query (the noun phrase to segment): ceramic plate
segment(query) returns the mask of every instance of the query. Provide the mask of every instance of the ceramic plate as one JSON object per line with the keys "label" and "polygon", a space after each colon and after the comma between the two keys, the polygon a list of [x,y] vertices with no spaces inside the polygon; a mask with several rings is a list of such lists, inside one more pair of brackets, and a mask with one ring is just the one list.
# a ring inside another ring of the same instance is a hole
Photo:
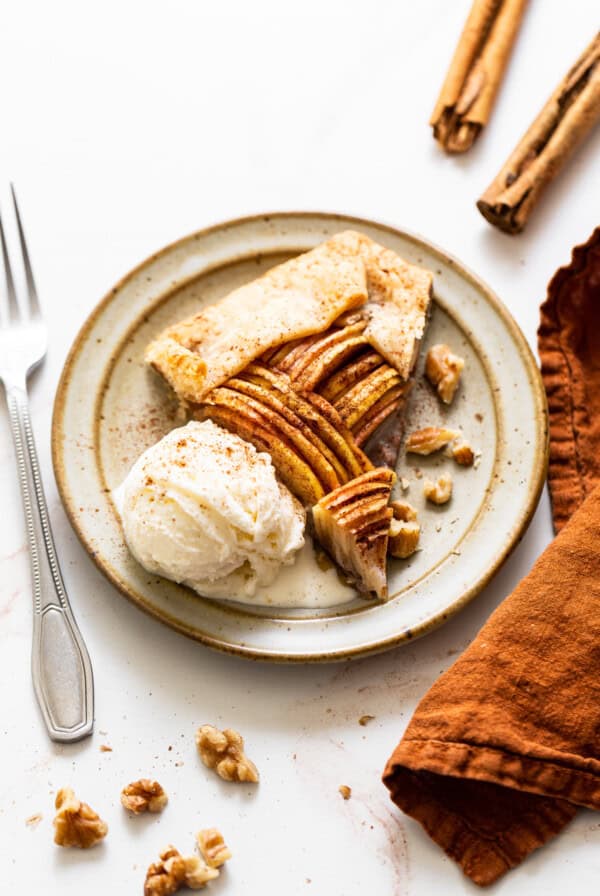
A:
{"label": "ceramic plate", "polygon": [[[466,604],[487,583],[521,537],[535,509],[544,480],[547,460],[547,416],[544,392],[536,364],[521,331],[495,295],[459,263],[422,239],[371,221],[320,213],[280,213],[231,221],[186,237],[149,258],[114,287],[86,321],[67,359],[57,393],[53,424],[53,459],[60,493],[70,520],[90,556],[112,583],[139,607],[179,631],[207,645],[249,657],[287,661],[312,661],[350,658],[386,649],[430,631]],[[481,454],[477,468],[461,468],[444,455],[427,458],[400,455],[398,473],[410,482],[406,497],[417,506],[422,527],[421,548],[410,560],[389,562],[389,600],[385,605],[358,600],[327,610],[293,610],[261,609],[201,598],[185,588],[147,574],[128,553],[110,495],[138,455],[176,424],[165,387],[143,364],[144,346],[161,330],[292,255],[304,251],[347,227],[361,230],[411,262],[433,270],[435,302],[422,357],[428,346],[444,340],[466,360],[463,382],[451,408],[442,408],[422,376],[422,359],[409,408],[407,430],[443,421],[460,430]],[[446,507],[425,506],[422,495],[423,476],[449,469],[454,477],[454,495]]]}

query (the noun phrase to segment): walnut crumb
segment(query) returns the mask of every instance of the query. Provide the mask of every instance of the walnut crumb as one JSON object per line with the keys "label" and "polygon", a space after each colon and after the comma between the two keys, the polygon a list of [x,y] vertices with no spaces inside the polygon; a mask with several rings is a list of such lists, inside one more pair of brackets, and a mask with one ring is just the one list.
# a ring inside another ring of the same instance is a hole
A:
{"label": "walnut crumb", "polygon": [[352,791],[348,785],[340,785],[338,790],[344,800],[350,799]]}
{"label": "walnut crumb", "polygon": [[375,716],[369,714],[365,714],[360,717],[358,721],[359,725],[364,726],[365,726],[371,721],[375,719]]}
{"label": "walnut crumb", "polygon": [[227,861],[232,858],[232,854],[229,848],[225,843],[222,835],[216,827],[199,831],[196,836],[198,848],[207,865],[212,868],[220,868]]}
{"label": "walnut crumb", "polygon": [[150,865],[147,871],[144,886],[144,896],[170,896],[182,888],[199,889],[205,886],[207,882],[219,876],[219,871],[208,866],[197,856],[183,857],[176,848],[170,845],[159,854],[160,861]]}
{"label": "walnut crumb", "polygon": [[439,476],[437,480],[433,481],[429,479],[425,479],[424,484],[424,494],[427,500],[438,505],[446,504],[452,496],[452,491],[453,483],[451,475],[448,472]]}
{"label": "walnut crumb", "polygon": [[27,818],[25,821],[25,824],[30,827],[36,827],[41,821],[43,817],[42,813],[35,813]]}
{"label": "walnut crumb", "polygon": [[427,352],[425,364],[425,374],[430,383],[434,386],[440,399],[446,404],[451,404],[458,387],[461,373],[464,367],[464,359],[452,352],[447,344],[436,344]]}
{"label": "walnut crumb", "polygon": [[209,768],[214,769],[222,779],[229,781],[258,783],[259,778],[258,769],[244,753],[244,741],[240,734],[232,729],[226,729],[222,731],[211,725],[203,725],[196,731],[196,743],[199,754],[204,764]]}
{"label": "walnut crumb", "polygon": [[406,453],[412,453],[422,455],[428,455],[437,451],[443,448],[459,436],[459,432],[443,427],[436,427],[432,426],[410,433],[406,441],[405,448]]}
{"label": "walnut crumb", "polygon": [[409,480],[405,477],[401,477],[400,480],[400,486],[402,491],[408,491],[410,486],[410,484]]}
{"label": "walnut crumb", "polygon": [[466,440],[462,439],[452,447],[452,458],[461,466],[469,467],[473,465],[475,457],[475,454],[470,444]]}
{"label": "walnut crumb", "polygon": [[99,748],[101,752],[112,752],[113,748],[110,746],[106,744],[101,744]]}
{"label": "walnut crumb", "polygon": [[58,846],[67,847],[91,848],[102,840],[108,832],[108,826],[89,805],[78,800],[70,787],[59,789],[55,801],[57,812],[53,822],[55,829],[54,841]]}
{"label": "walnut crumb", "polygon": [[168,802],[168,797],[162,786],[157,781],[149,779],[140,779],[127,785],[121,792],[121,804],[127,810],[137,815],[147,811],[153,813],[157,813],[162,811]]}

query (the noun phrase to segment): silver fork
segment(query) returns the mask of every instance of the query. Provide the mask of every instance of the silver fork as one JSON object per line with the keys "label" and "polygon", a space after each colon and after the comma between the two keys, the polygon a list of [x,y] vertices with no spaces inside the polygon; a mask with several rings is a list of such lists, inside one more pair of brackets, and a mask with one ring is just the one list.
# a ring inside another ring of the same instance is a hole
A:
{"label": "silver fork", "polygon": [[16,456],[30,551],[34,606],[32,660],[32,674],[35,693],[51,739],[62,742],[76,741],[91,733],[93,726],[93,679],[90,658],[74,618],[63,582],[54,544],[29,414],[27,392],[27,377],[44,359],[47,348],[47,338],[14,189],[11,184],[11,189],[27,287],[27,301],[21,305],[17,297],[5,234],[0,216],[0,239],[5,272],[6,292],[0,299],[0,379],[4,383]]}

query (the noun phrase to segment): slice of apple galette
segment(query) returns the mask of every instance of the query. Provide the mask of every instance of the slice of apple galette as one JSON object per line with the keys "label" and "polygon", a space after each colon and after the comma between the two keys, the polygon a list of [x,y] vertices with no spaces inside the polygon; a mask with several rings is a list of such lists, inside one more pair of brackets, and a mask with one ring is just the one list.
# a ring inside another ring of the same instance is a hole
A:
{"label": "slice of apple galette", "polygon": [[147,348],[146,359],[172,387],[192,419],[213,421],[269,454],[280,479],[311,513],[315,536],[363,593],[386,599],[386,556],[392,513],[388,506],[402,431],[403,416],[420,345],[427,322],[432,289],[432,274],[401,259],[397,254],[358,232],[347,231],[271,270],[188,319],[168,328]]}

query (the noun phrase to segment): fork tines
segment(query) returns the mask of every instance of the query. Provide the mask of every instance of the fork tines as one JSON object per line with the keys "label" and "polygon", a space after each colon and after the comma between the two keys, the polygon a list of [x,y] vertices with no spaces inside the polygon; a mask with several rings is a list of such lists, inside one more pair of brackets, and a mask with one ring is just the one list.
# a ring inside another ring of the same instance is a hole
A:
{"label": "fork tines", "polygon": [[[2,316],[10,323],[18,322],[21,316],[20,304],[17,295],[3,222],[0,213],[0,238],[6,286],[6,296],[4,300],[0,299],[0,309]],[[28,301],[26,306],[28,318],[32,319],[40,315],[39,301],[19,208],[13,184],[10,186],[20,244],[27,288]]]}

